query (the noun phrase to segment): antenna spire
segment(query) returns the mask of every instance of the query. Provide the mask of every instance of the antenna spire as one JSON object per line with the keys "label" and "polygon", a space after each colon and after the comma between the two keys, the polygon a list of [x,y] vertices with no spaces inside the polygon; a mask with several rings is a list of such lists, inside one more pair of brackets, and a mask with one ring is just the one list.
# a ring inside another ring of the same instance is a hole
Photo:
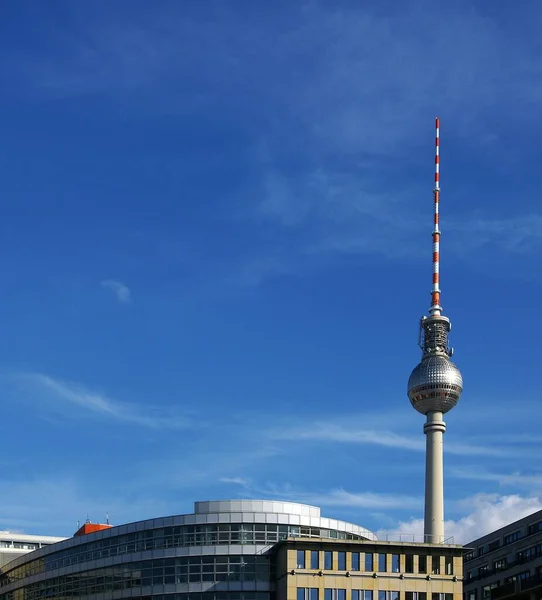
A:
{"label": "antenna spire", "polygon": [[435,168],[434,187],[433,191],[434,197],[434,226],[432,234],[433,242],[433,282],[431,295],[432,301],[429,313],[433,316],[440,316],[442,308],[440,304],[440,244],[439,214],[440,188],[439,174],[440,158],[440,119],[436,116],[435,125],[436,132],[435,141]]}

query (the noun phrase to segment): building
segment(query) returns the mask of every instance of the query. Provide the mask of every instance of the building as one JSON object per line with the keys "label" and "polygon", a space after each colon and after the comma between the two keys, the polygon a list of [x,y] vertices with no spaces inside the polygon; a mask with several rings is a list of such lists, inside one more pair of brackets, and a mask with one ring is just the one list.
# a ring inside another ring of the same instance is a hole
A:
{"label": "building", "polygon": [[286,502],[245,500],[197,502],[193,514],[153,519],[105,529],[74,537],[15,559],[0,572],[0,600],[23,600],[81,598],[88,600],[113,600],[123,598],[137,598],[151,600],[462,600],[462,546],[379,540],[376,535],[361,526],[321,516],[319,507]]}
{"label": "building", "polygon": [[61,537],[43,536],[14,533],[7,531],[0,531],[0,567],[1,567],[16,558],[32,551],[61,541],[66,538]]}
{"label": "building", "polygon": [[464,563],[465,574],[464,589],[465,600],[506,600],[514,598],[529,600],[537,600],[542,598],[542,511],[538,511],[530,515],[469,543],[467,546],[469,550],[465,556]]}

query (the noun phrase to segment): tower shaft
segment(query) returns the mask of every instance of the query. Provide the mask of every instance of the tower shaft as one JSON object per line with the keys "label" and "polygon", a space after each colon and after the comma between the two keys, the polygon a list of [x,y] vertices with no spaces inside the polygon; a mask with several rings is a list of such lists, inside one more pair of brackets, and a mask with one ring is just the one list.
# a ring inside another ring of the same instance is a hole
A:
{"label": "tower shaft", "polygon": [[427,420],[424,426],[424,432],[426,436],[426,466],[425,489],[424,534],[424,541],[430,543],[444,543],[444,488],[443,465],[443,437],[446,427],[442,412],[432,411],[427,414]]}
{"label": "tower shaft", "polygon": [[463,381],[460,371],[450,359],[454,350],[448,346],[448,335],[451,329],[450,320],[442,314],[440,279],[440,121],[436,117],[435,155],[434,206],[432,240],[433,244],[432,253],[433,273],[429,316],[422,317],[420,324],[420,344],[422,351],[422,360],[411,373],[408,383],[408,396],[413,407],[426,416],[424,431],[426,438],[425,503],[424,522],[424,534],[426,542],[439,544],[444,542],[444,487],[443,464],[443,435],[447,428],[442,415],[454,408],[459,400],[463,389]]}

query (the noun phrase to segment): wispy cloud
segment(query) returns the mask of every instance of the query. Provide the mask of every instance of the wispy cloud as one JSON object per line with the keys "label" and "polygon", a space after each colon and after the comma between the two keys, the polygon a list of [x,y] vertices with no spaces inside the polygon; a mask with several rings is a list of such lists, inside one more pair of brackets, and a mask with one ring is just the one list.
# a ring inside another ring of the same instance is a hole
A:
{"label": "wispy cloud", "polygon": [[[425,440],[423,436],[407,436],[387,430],[369,429],[362,429],[352,425],[347,426],[333,422],[333,417],[328,421],[314,422],[303,428],[279,429],[269,432],[272,437],[294,441],[313,441],[347,443],[370,445],[416,451],[425,451]],[[496,444],[483,446],[467,443],[455,444],[449,442],[446,446],[446,452],[450,454],[472,456],[516,456],[520,453],[513,447],[500,447]]]}
{"label": "wispy cloud", "polygon": [[286,483],[280,485],[270,483],[252,488],[252,492],[260,496],[274,498],[282,498],[320,506],[374,509],[400,509],[409,510],[419,508],[422,502],[421,498],[407,495],[370,492],[350,492],[343,488],[337,488],[327,491],[302,490]]}
{"label": "wispy cloud", "polygon": [[101,285],[106,288],[112,291],[115,295],[119,303],[123,304],[127,304],[131,302],[132,298],[130,289],[123,283],[116,280],[108,279],[101,281]]}
{"label": "wispy cloud", "polygon": [[[456,543],[466,544],[512,522],[542,509],[542,498],[535,496],[524,497],[517,495],[502,496],[496,495],[478,494],[472,497],[466,498],[456,504],[466,515],[456,520],[449,520],[445,522],[446,536],[453,537]],[[412,519],[414,520],[399,523],[397,531],[418,535],[423,535],[423,519]]]}
{"label": "wispy cloud", "polygon": [[450,470],[450,476],[461,479],[468,479],[478,481],[484,481],[495,482],[502,486],[513,486],[519,488],[528,489],[531,491],[542,491],[542,474],[527,474],[519,472],[507,473],[509,474],[490,472],[481,467],[471,467],[467,468],[455,468]]}
{"label": "wispy cloud", "polygon": [[238,485],[244,487],[248,487],[250,484],[249,480],[245,478],[239,477],[221,477],[218,481],[222,483]]}
{"label": "wispy cloud", "polygon": [[144,408],[136,404],[123,402],[113,399],[102,393],[92,391],[79,384],[64,381],[45,375],[37,373],[19,373],[9,377],[16,385],[20,392],[31,391],[27,396],[39,400],[42,407],[45,400],[50,408],[58,407],[59,402],[68,403],[81,409],[112,420],[158,429],[174,429],[185,428],[191,425],[191,421],[185,417],[173,414],[163,414],[159,409],[147,406]]}

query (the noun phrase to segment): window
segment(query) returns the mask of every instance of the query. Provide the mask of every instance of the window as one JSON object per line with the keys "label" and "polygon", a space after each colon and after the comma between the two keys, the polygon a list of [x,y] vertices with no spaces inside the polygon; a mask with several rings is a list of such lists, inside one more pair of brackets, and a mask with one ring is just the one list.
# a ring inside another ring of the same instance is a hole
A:
{"label": "window", "polygon": [[374,565],[373,554],[371,553],[365,553],[365,570],[366,572],[370,572],[374,570]]}
{"label": "window", "polygon": [[342,551],[338,551],[338,570],[346,570],[346,552]]}
{"label": "window", "polygon": [[493,568],[496,572],[497,571],[505,570],[507,566],[507,559],[505,558],[500,558],[502,559],[495,560],[493,563]]}
{"label": "window", "polygon": [[521,537],[521,531],[519,530],[514,532],[513,532],[504,536],[504,540],[503,541],[504,545],[507,545],[512,543],[520,539]]}
{"label": "window", "polygon": [[400,556],[397,554],[392,554],[391,557],[391,571],[394,573],[398,573],[400,569]]}
{"label": "window", "polygon": [[475,589],[470,591],[469,591],[467,596],[467,600],[477,600],[477,590]]}
{"label": "window", "polygon": [[378,593],[378,600],[399,600],[399,591],[389,591],[379,590]]}
{"label": "window", "polygon": [[346,589],[338,589],[324,588],[324,600],[346,600]]}
{"label": "window", "polygon": [[535,523],[528,526],[528,535],[531,535],[538,532],[542,530],[542,521]]}
{"label": "window", "polygon": [[487,550],[485,546],[479,546],[477,550],[477,554],[478,556],[482,556],[482,555],[486,554]]}
{"label": "window", "polygon": [[386,561],[387,555],[383,553],[379,553],[378,556],[378,571],[381,572],[386,572]]}
{"label": "window", "polygon": [[297,600],[319,600],[318,588],[297,588]]}
{"label": "window", "polygon": [[353,589],[351,593],[351,600],[373,600],[373,591],[371,590],[355,590]]}
{"label": "window", "polygon": [[427,556],[425,555],[420,555],[419,558],[418,572],[422,574],[428,573],[427,572]]}
{"label": "window", "polygon": [[310,558],[311,564],[310,568],[313,569],[319,569],[319,551],[316,551],[312,550],[310,554]]}
{"label": "window", "polygon": [[498,539],[493,541],[488,544],[488,551],[490,552],[495,550],[499,548],[500,546],[500,540]]}
{"label": "window", "polygon": [[405,592],[405,600],[426,600],[427,596],[426,592],[407,592],[409,591]]}
{"label": "window", "polygon": [[516,581],[517,577],[516,575],[515,575],[504,578],[504,584]]}
{"label": "window", "polygon": [[522,580],[529,579],[530,577],[530,571],[525,571],[523,572],[518,574],[517,577],[520,581]]}
{"label": "window", "polygon": [[325,551],[324,556],[324,569],[329,570],[331,570],[333,567],[332,552],[330,551]]}
{"label": "window", "polygon": [[453,575],[453,556],[445,556],[445,574],[448,575]]}
{"label": "window", "polygon": [[453,594],[449,593],[432,593],[432,600],[453,600]]}
{"label": "window", "polygon": [[489,565],[490,564],[484,564],[486,565],[481,565],[478,569],[478,575],[481,576],[485,576],[486,573],[490,570]]}
{"label": "window", "polygon": [[354,571],[359,571],[360,569],[360,553],[358,552],[353,552],[351,555],[351,570]]}
{"label": "window", "polygon": [[305,554],[306,554],[304,550],[298,550],[297,553],[297,568],[300,569],[305,569]]}
{"label": "window", "polygon": [[405,572],[408,573],[414,573],[414,556],[410,554],[406,554],[405,557]]}
{"label": "window", "polygon": [[439,556],[432,556],[432,574],[440,574],[440,567],[441,557]]}
{"label": "window", "polygon": [[499,582],[495,582],[490,584],[482,587],[482,596],[483,600],[487,600],[490,599],[491,595],[491,590],[499,586]]}

